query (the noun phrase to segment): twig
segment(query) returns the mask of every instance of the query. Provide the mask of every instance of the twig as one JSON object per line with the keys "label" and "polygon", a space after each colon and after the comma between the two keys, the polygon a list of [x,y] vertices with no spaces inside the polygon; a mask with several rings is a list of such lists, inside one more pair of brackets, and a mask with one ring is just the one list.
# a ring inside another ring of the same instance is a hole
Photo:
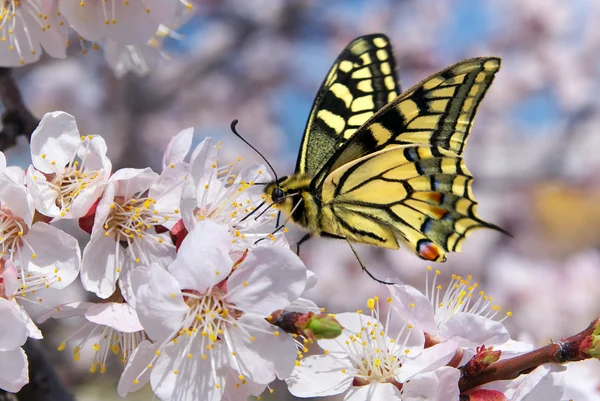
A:
{"label": "twig", "polygon": [[0,150],[4,151],[8,148],[15,145],[18,136],[23,135],[29,141],[33,132],[37,126],[39,122],[24,104],[20,91],[13,78],[9,68],[0,67],[0,100],[4,106],[4,112],[1,117],[2,129],[0,132]]}
{"label": "twig", "polygon": [[541,348],[513,358],[501,360],[474,374],[469,374],[464,370],[462,370],[462,376],[459,382],[459,387],[461,392],[492,382],[502,380],[512,380],[523,374],[529,373],[538,366],[549,363],[558,364],[578,361],[591,358],[592,357],[582,352],[582,347],[594,332],[600,322],[600,317],[592,322],[588,328],[573,336],[565,338]]}

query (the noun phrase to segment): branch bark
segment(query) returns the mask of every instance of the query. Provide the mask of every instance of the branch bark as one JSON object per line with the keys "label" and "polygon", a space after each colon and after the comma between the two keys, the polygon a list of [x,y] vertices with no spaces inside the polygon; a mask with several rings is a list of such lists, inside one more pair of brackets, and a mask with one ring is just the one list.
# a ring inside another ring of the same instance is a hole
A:
{"label": "branch bark", "polygon": [[37,126],[39,122],[35,116],[31,113],[24,103],[19,89],[15,81],[9,68],[0,67],[0,100],[4,106],[4,112],[1,117],[2,129],[0,132],[0,150],[3,151],[10,147],[15,145],[18,136],[23,135],[29,141],[33,132]]}
{"label": "branch bark", "polygon": [[565,338],[541,348],[510,359],[501,360],[480,371],[473,374],[469,374],[464,370],[462,370],[462,376],[459,382],[459,386],[461,393],[487,383],[502,380],[512,380],[518,377],[522,374],[527,374],[539,366],[547,363],[562,364],[569,362],[573,362],[591,358],[590,356],[583,353],[581,347],[583,342],[590,338],[600,322],[600,318],[597,318],[583,331],[573,336]]}

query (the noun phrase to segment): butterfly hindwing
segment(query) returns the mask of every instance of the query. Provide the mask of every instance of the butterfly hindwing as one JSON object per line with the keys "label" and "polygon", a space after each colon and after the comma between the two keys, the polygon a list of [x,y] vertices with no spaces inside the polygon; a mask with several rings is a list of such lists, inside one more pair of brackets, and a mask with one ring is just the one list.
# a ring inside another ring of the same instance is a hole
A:
{"label": "butterfly hindwing", "polygon": [[443,148],[411,145],[395,145],[360,158],[337,169],[327,176],[323,184],[321,195],[324,220],[340,234],[351,240],[394,249],[398,248],[398,241],[403,242],[422,258],[435,261],[443,261],[447,251],[459,251],[463,241],[472,229],[479,227],[498,228],[478,218],[476,211],[476,203],[471,191],[472,178],[460,156]]}
{"label": "butterfly hindwing", "polygon": [[478,107],[500,66],[500,59],[495,57],[483,57],[463,61],[429,77],[413,87],[382,108],[362,126],[350,140],[346,142],[321,170],[315,179],[313,184],[316,189],[328,173],[354,160],[372,152],[376,152],[389,146],[408,144],[419,144],[446,149],[458,155],[462,154],[468,136]]}
{"label": "butterfly hindwing", "polygon": [[396,97],[401,92],[396,77],[396,66],[389,39],[384,34],[374,34],[357,38],[344,49],[333,65],[317,94],[310,113],[297,160],[296,173],[316,174],[336,152],[354,133],[358,128],[381,108]]}

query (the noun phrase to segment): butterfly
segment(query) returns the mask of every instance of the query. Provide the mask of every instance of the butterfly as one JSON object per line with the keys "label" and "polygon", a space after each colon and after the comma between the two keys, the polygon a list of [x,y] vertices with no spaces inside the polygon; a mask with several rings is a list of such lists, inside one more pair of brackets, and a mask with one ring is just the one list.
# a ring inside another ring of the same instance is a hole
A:
{"label": "butterfly", "polygon": [[462,155],[478,107],[500,67],[501,61],[498,57],[482,57],[464,60],[427,78],[401,94],[396,75],[396,67],[389,38],[382,34],[373,34],[356,38],[343,50],[331,68],[319,90],[308,118],[301,145],[294,174],[266,184],[264,194],[275,207],[309,232],[300,243],[312,235],[344,238],[351,245],[358,242],[397,250],[401,243],[423,259],[440,262],[445,261],[447,252],[458,252],[467,236],[476,228],[502,229],[481,219],[476,212],[477,204],[471,190],[472,177],[465,165]]}

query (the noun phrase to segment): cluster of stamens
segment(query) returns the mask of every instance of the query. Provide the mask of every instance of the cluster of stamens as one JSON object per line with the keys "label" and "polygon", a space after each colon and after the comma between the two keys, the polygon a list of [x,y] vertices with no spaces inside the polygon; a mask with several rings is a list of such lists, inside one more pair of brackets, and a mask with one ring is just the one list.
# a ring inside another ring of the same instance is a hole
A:
{"label": "cluster of stamens", "polygon": [[[48,21],[48,16],[44,14],[35,1],[25,0],[0,0],[0,42],[10,41],[8,45],[10,51],[17,51],[20,60],[20,64],[24,64],[23,53],[26,49],[26,45],[32,55],[36,53],[33,43],[33,39],[29,30],[30,27],[26,26],[24,17],[17,12],[18,10],[31,16],[31,20],[35,21],[39,26],[40,30],[44,32],[51,28],[51,26]],[[19,29],[23,30],[27,43],[20,42],[14,33]],[[17,26],[19,23],[23,24],[22,29]]]}
{"label": "cluster of stamens", "polygon": [[[376,296],[369,299],[367,303],[372,319],[365,319],[362,310],[357,310],[362,322],[360,332],[350,333],[342,344],[340,339],[335,340],[346,349],[345,354],[351,364],[351,368],[345,366],[340,369],[341,372],[353,378],[353,386],[364,386],[372,382],[391,383],[401,390],[403,385],[395,379],[402,364],[409,352],[406,346],[413,325],[403,325],[395,337],[389,338],[388,326],[391,320],[390,309],[388,308],[385,324],[381,324],[379,308],[379,298]],[[391,297],[386,300],[388,304],[392,302]],[[301,362],[297,359],[296,363],[299,367]],[[325,354],[329,354],[329,350],[324,350]]]}
{"label": "cluster of stamens", "polygon": [[[492,304],[494,298],[485,295],[484,291],[477,291],[479,283],[471,281],[473,276],[469,275],[465,278],[461,276],[454,274],[445,292],[443,292],[443,286],[437,283],[437,277],[442,273],[436,269],[431,286],[429,283],[429,273],[433,268],[428,267],[428,273],[426,276],[426,285],[425,294],[432,304],[435,311],[435,319],[438,324],[446,321],[454,315],[460,312],[466,312],[492,319],[500,312],[501,306]],[[501,322],[513,314],[509,310],[504,317],[499,320]]]}

